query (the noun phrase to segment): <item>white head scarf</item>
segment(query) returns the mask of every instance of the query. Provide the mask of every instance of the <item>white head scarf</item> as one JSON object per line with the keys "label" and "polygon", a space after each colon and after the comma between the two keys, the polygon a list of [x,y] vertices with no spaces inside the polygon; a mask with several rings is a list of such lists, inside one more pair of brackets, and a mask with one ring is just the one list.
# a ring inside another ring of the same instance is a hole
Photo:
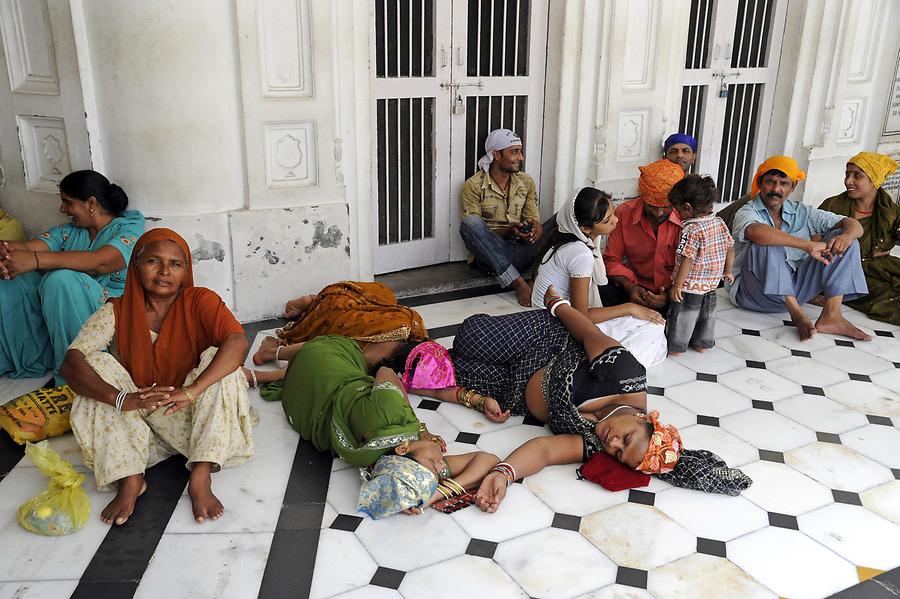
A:
{"label": "white head scarf", "polygon": [[518,145],[522,145],[521,138],[511,130],[507,129],[497,129],[490,132],[484,144],[486,154],[480,158],[477,164],[479,168],[487,172],[493,159],[493,151],[501,151],[512,146]]}
{"label": "white head scarf", "polygon": [[594,265],[592,275],[592,281],[590,285],[589,307],[601,307],[602,303],[599,294],[598,286],[607,284],[608,280],[602,254],[603,241],[599,238],[596,243],[592,240],[580,229],[575,216],[575,196],[564,204],[557,214],[557,225],[560,232],[572,234],[589,247],[594,255]]}

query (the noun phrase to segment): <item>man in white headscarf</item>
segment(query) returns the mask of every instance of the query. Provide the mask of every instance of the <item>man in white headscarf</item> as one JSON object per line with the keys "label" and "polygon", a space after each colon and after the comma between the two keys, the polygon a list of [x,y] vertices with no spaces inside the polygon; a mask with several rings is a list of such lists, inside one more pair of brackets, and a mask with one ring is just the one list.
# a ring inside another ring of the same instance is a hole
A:
{"label": "man in white headscarf", "polygon": [[520,271],[529,271],[536,255],[543,229],[539,216],[535,183],[531,177],[520,171],[524,158],[521,139],[510,129],[496,129],[489,134],[485,143],[485,154],[478,162],[479,170],[464,183],[461,194],[462,204],[461,236],[467,248],[473,255],[477,267],[496,276],[501,287],[511,287],[515,290],[519,304],[526,307],[531,305],[531,287],[524,279]]}

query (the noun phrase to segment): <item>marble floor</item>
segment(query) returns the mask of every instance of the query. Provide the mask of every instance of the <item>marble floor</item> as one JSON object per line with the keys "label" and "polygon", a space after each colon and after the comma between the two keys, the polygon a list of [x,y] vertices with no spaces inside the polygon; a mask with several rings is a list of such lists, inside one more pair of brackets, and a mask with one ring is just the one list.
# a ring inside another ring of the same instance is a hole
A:
{"label": "marble floor", "polygon": [[[65,538],[43,538],[26,532],[14,521],[17,506],[47,486],[46,480],[4,435],[0,448],[0,597],[314,597],[318,598],[515,597],[667,598],[772,597],[900,597],[900,332],[846,308],[847,317],[876,336],[869,344],[823,335],[803,344],[785,322],[786,314],[762,315],[735,309],[723,294],[719,299],[716,348],[702,355],[690,352],[649,369],[649,404],[679,428],[687,447],[708,448],[751,476],[755,484],[736,498],[676,489],[656,480],[643,489],[613,493],[575,477],[575,465],[551,467],[514,485],[498,513],[489,516],[472,507],[448,516],[431,509],[421,516],[396,516],[374,522],[356,513],[359,473],[341,461],[316,453],[287,426],[279,405],[263,402],[255,391],[251,399],[260,416],[253,461],[214,476],[214,489],[228,510],[222,519],[197,526],[191,519],[183,461],[173,458],[148,471],[149,490],[126,526],[110,529],[96,516],[113,494],[98,492],[71,435],[52,440],[51,445],[85,474],[92,515],[84,530]],[[462,407],[411,397],[418,415],[457,452],[483,449],[503,457],[528,438],[550,433],[517,417],[499,426]],[[458,298],[453,293],[406,300],[420,311],[434,336],[449,347],[458,324],[472,313],[502,314],[520,310],[511,293]],[[0,400],[32,387],[0,378]]]}

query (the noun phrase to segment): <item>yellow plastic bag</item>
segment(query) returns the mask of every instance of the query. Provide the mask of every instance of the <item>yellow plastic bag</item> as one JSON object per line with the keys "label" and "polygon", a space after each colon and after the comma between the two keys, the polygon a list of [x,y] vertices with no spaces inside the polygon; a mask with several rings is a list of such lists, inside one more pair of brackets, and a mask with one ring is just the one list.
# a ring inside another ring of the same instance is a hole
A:
{"label": "yellow plastic bag", "polygon": [[61,435],[70,430],[69,414],[74,398],[72,390],[66,385],[50,388],[42,388],[9,401],[0,406],[0,426],[20,445],[30,441],[37,441]]}
{"label": "yellow plastic bag", "polygon": [[58,536],[67,535],[80,529],[85,523],[89,515],[90,507],[89,499],[86,493],[81,487],[85,477],[74,469],[71,464],[60,458],[58,454],[50,448],[46,440],[36,444],[27,443],[25,453],[44,474],[50,477],[49,488],[20,506],[17,515],[17,519],[21,526],[30,531],[41,535]]}

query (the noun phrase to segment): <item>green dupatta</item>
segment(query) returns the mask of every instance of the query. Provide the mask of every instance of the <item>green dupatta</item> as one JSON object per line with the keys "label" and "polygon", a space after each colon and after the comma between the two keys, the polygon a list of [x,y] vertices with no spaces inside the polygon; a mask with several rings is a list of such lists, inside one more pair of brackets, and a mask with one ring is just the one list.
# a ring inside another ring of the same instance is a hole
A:
{"label": "green dupatta", "polygon": [[282,385],[268,385],[265,394],[269,400],[281,399],[283,408],[291,426],[320,451],[330,450],[354,466],[368,466],[389,450],[405,441],[418,439],[419,422],[413,410],[404,399],[402,392],[390,383],[374,384],[374,378],[368,374],[364,356],[356,342],[346,337],[332,335],[318,337],[304,345],[291,362]]}

